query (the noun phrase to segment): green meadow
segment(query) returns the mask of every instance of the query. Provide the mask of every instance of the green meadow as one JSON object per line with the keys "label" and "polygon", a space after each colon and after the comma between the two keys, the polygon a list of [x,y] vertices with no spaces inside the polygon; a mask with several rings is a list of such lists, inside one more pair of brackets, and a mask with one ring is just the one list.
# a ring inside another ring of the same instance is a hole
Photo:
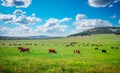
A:
{"label": "green meadow", "polygon": [[[76,37],[71,37],[59,38],[47,39],[29,40],[0,40],[0,73],[120,73],[120,35],[106,34],[101,35],[97,34],[99,35],[95,35],[80,37],[82,36]],[[21,52],[18,50],[18,46],[21,46],[26,48],[30,48],[30,52]],[[55,49],[57,53],[49,53],[49,51],[48,50],[52,48]],[[70,42],[75,42],[77,43],[73,45],[75,46],[68,46],[67,48],[66,44],[72,43]],[[75,49],[79,49],[80,51],[80,53],[73,53],[74,48]],[[107,51],[106,53],[102,53],[102,49],[106,50]],[[33,45],[25,45],[29,43]],[[95,50],[95,48],[98,48],[98,50]],[[116,47],[112,49],[111,48],[111,47]],[[117,49],[115,48],[118,47]]]}

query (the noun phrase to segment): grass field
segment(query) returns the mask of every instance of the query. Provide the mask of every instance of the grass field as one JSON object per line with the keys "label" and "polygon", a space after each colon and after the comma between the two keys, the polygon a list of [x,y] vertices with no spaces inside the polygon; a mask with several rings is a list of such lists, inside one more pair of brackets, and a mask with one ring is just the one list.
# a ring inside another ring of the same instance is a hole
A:
{"label": "grass field", "polygon": [[[81,37],[70,37],[64,38],[48,39],[30,40],[0,40],[0,73],[120,73],[120,35],[104,34],[105,35],[96,35]],[[28,48],[30,48],[30,52],[20,52],[18,49],[18,45],[19,47],[21,43],[21,46]],[[54,48],[57,52],[56,54],[50,53],[48,53],[48,49],[51,49],[49,48]],[[66,47],[66,44],[68,44],[71,42],[77,42],[74,46],[70,46]],[[73,53],[74,48],[75,49],[79,49],[80,50],[80,54]],[[107,51],[107,53],[102,53],[101,50],[103,49]],[[109,48],[111,47],[118,47],[118,49],[114,48],[114,49]],[[98,51],[93,49],[97,47],[98,47]],[[29,43],[33,45],[25,45]],[[100,46],[95,46],[98,45]],[[10,45],[11,43],[11,47]],[[36,44],[38,45],[35,45]],[[92,45],[93,44],[95,45]]]}

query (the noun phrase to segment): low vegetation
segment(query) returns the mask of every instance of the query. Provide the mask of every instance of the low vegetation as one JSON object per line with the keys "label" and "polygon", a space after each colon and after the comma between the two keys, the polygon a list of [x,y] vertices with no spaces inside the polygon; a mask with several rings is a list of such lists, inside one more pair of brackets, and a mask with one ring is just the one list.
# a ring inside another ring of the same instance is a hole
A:
{"label": "low vegetation", "polygon": [[[80,37],[75,37],[59,38],[53,39],[55,38],[49,39],[31,40],[0,40],[0,73],[120,73],[120,35],[106,34],[101,35],[97,34],[99,35],[95,35]],[[29,51],[22,52],[17,48],[21,46],[27,48],[29,48]],[[49,49],[54,49],[56,53],[49,53]],[[104,50],[107,52],[102,52],[102,50]],[[78,53],[73,53],[76,52],[79,51]]]}

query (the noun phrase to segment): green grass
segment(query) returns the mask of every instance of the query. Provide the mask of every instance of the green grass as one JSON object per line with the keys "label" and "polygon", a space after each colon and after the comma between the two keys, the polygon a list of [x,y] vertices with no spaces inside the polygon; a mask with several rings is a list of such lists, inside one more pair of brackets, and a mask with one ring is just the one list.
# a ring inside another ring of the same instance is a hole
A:
{"label": "green grass", "polygon": [[[67,38],[49,39],[31,40],[0,40],[0,73],[120,73],[120,35],[109,35],[106,34],[102,35],[96,35],[81,37],[71,37]],[[17,47],[19,46],[9,46],[9,44],[19,44],[21,43],[23,47],[27,47],[30,48],[30,52],[28,52],[20,53]],[[67,44],[71,42],[77,42],[77,45],[69,47],[66,47],[65,44]],[[57,54],[48,53],[48,49],[49,49],[52,48],[56,49],[57,53]],[[89,44],[95,44],[99,44],[99,43],[103,45],[98,47],[99,48],[98,50],[94,50],[94,48],[97,46],[92,46]],[[74,54],[73,51],[75,49],[79,49],[81,53],[79,54]],[[119,47],[119,49],[113,49],[109,48],[112,46]],[[101,50],[103,49],[107,50],[107,53],[102,53]],[[84,48],[83,44],[88,44],[90,45],[85,47]],[[24,45],[27,43],[32,43],[32,45]],[[4,43],[5,43],[5,45],[1,45]],[[34,44],[39,44],[35,46]],[[76,46],[79,45],[80,45],[80,47]],[[43,46],[40,44],[44,44]],[[58,46],[55,46],[56,45]]]}

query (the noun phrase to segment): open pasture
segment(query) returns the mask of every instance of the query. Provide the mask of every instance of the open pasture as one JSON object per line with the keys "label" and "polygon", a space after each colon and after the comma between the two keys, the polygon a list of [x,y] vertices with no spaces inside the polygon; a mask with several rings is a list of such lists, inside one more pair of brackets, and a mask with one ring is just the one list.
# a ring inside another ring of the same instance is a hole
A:
{"label": "open pasture", "polygon": [[[120,35],[104,34],[105,35],[96,35],[80,37],[74,37],[60,38],[48,39],[30,40],[0,40],[0,73],[120,73]],[[26,47],[24,48],[29,48],[30,50],[25,52],[21,52],[18,49],[19,46]],[[55,53],[49,53],[49,49],[53,49],[57,52]],[[74,49],[75,51],[76,49],[80,51],[79,53],[74,53]],[[106,53],[101,51],[104,50],[106,51]]]}

